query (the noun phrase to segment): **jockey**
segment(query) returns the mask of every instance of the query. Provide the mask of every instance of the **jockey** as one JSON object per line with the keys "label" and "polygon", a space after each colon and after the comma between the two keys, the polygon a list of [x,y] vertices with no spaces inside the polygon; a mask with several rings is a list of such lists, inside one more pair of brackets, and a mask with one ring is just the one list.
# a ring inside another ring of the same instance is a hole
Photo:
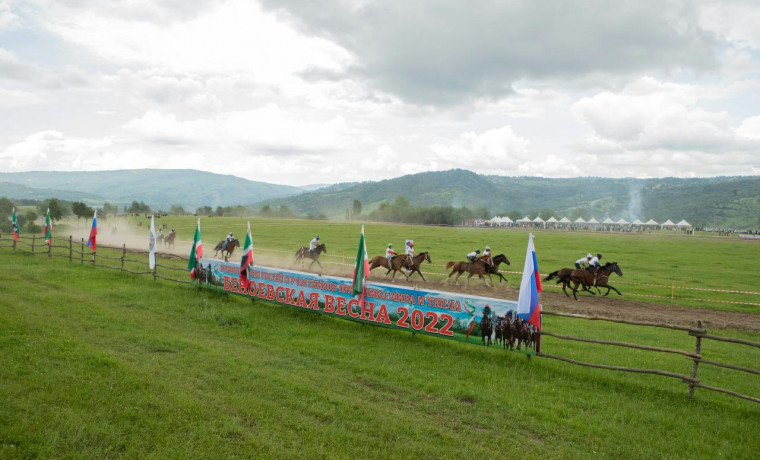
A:
{"label": "jockey", "polygon": [[471,268],[473,263],[477,261],[480,255],[481,251],[479,248],[472,252],[466,255],[468,263],[467,270],[468,272]]}
{"label": "jockey", "polygon": [[481,258],[493,268],[493,263],[490,246],[486,246]]}
{"label": "jockey", "polygon": [[172,237],[176,234],[174,229],[172,229],[169,234],[169,235],[167,236]]}
{"label": "jockey", "polygon": [[387,246],[386,253],[386,257],[388,264],[389,269],[392,268],[392,258],[398,255],[397,254],[394,250],[393,251],[392,244],[390,242]]}
{"label": "jockey", "polygon": [[226,236],[225,240],[222,245],[222,250],[226,250],[226,245],[234,239],[234,237],[233,232],[231,232]]}
{"label": "jockey", "polygon": [[414,248],[414,242],[411,240],[407,240],[406,243],[405,253],[407,257],[406,264],[407,269],[411,270],[413,266]]}
{"label": "jockey", "polygon": [[591,258],[588,264],[589,265],[589,269],[595,274],[597,273],[600,267],[600,260],[603,256],[599,253],[597,253],[596,256]]}
{"label": "jockey", "polygon": [[162,227],[159,227],[158,232],[158,236],[163,236],[163,232],[161,228]]}
{"label": "jockey", "polygon": [[310,241],[309,246],[309,254],[311,255],[314,250],[319,246],[320,242],[320,236],[318,235]]}
{"label": "jockey", "polygon": [[586,256],[575,261],[575,265],[576,269],[582,269],[588,267],[592,258],[592,256],[589,252]]}

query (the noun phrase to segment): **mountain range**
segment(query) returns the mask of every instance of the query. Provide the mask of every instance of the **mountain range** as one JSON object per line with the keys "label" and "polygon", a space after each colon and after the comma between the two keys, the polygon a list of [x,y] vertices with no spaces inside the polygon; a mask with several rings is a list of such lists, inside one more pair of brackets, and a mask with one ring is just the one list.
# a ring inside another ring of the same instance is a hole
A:
{"label": "mountain range", "polygon": [[534,216],[541,211],[551,211],[558,218],[562,216],[584,215],[598,218],[654,219],[659,221],[685,219],[694,225],[757,229],[760,212],[760,176],[699,178],[615,179],[592,177],[558,179],[481,175],[462,169],[420,173],[379,181],[293,187],[246,180],[235,176],[215,174],[196,170],[166,170],[142,169],[129,170],[77,172],[38,172],[0,173],[0,197],[42,199],[53,197],[98,205],[106,201],[119,206],[142,200],[154,209],[169,209],[171,205],[179,205],[190,211],[202,206],[231,206],[242,204],[257,210],[266,204],[275,209],[284,205],[297,214],[315,216],[323,214],[331,218],[343,218],[356,200],[360,200],[364,214],[378,208],[382,204],[404,196],[414,207],[449,206],[487,209],[492,215],[517,214]]}

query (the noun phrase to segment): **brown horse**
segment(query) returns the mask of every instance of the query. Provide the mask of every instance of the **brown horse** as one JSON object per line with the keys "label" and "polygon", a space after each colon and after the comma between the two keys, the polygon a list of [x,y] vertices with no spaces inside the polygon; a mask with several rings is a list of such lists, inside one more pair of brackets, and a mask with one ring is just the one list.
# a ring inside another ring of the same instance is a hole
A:
{"label": "brown horse", "polygon": [[327,253],[326,247],[327,246],[323,243],[316,246],[314,250],[310,251],[308,247],[303,246],[297,251],[295,255],[295,259],[294,263],[307,259],[311,259],[312,261],[308,268],[310,268],[314,263],[318,264],[320,268],[323,268],[321,264],[318,259],[322,252]]}
{"label": "brown horse", "polygon": [[473,263],[468,271],[468,262],[464,261],[457,261],[459,262],[450,261],[445,265],[445,269],[452,269],[452,272],[448,275],[447,282],[455,274],[457,275],[455,279],[455,284],[458,284],[458,279],[466,270],[469,274],[467,280],[468,285],[470,278],[474,275],[478,275],[488,287],[488,283],[483,275],[487,275],[492,282],[491,274],[499,276],[500,280],[507,281],[499,271],[498,268],[501,263],[511,264],[508,259],[504,254],[500,254],[492,258],[493,265],[482,259],[479,259]]}
{"label": "brown horse", "polygon": [[571,289],[573,290],[573,295],[576,301],[577,297],[578,286],[582,285],[584,290],[588,291],[595,295],[588,287],[594,286],[600,294],[599,287],[606,287],[607,291],[604,295],[608,295],[611,289],[622,296],[622,293],[612,286],[608,284],[610,274],[615,273],[619,276],[623,276],[621,269],[616,262],[609,262],[599,268],[596,277],[591,271],[584,269],[573,270],[570,276],[570,279],[574,285]]}
{"label": "brown horse", "polygon": [[240,246],[239,239],[233,239],[224,246],[225,240],[220,241],[214,248],[215,252],[215,258],[221,250],[224,260],[227,261],[232,254],[235,248]]}
{"label": "brown horse", "polygon": [[[571,274],[576,269],[570,268],[564,268],[557,271],[551,273],[543,279],[544,282],[553,280],[551,279],[557,278],[556,284],[562,284],[562,288],[564,293],[569,297],[569,295],[566,289],[571,283]],[[587,286],[583,285],[583,290],[589,291],[593,294]]]}
{"label": "brown horse", "polygon": [[425,283],[426,280],[420,270],[421,262],[426,261],[432,263],[428,252],[421,252],[421,253],[411,258],[411,268],[409,268],[409,273],[407,276],[402,269],[409,266],[408,261],[408,255],[400,255],[391,259],[393,267],[389,269],[387,258],[384,256],[377,256],[372,258],[370,262],[370,271],[375,268],[382,267],[387,269],[385,276],[393,270],[393,274],[392,279],[395,279],[396,272],[399,271],[406,276],[406,280],[409,281],[411,277],[416,271]]}
{"label": "brown horse", "polygon": [[174,248],[175,246],[176,233],[171,233],[164,238],[164,243],[166,247],[170,248]]}
{"label": "brown horse", "polygon": [[484,314],[480,322],[481,338],[482,338],[483,345],[491,346],[492,342],[493,325],[490,315]]}

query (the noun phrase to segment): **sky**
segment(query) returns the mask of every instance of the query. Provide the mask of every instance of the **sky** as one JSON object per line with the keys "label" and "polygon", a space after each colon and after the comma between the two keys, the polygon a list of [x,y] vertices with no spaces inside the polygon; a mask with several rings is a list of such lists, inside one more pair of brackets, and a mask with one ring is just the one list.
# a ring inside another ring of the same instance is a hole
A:
{"label": "sky", "polygon": [[385,0],[216,0],[0,0],[0,171],[64,170],[71,171],[151,168],[191,168],[278,184],[297,185],[380,180],[412,173],[462,168],[485,174],[545,177],[701,177],[760,174],[760,2],[746,0],[656,1],[561,0]]}

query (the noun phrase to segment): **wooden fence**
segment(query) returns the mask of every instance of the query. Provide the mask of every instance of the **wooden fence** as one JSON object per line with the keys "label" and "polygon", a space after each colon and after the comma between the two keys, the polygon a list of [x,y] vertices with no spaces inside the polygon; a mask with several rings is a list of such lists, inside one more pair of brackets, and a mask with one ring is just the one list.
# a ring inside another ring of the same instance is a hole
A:
{"label": "wooden fence", "polygon": [[[541,336],[557,338],[556,339],[628,348],[650,352],[676,354],[684,356],[692,361],[692,367],[690,375],[681,374],[664,370],[622,367],[586,362],[541,352],[536,353],[537,357],[557,360],[581,366],[631,373],[657,375],[680,380],[688,386],[688,396],[692,399],[697,388],[719,392],[739,398],[760,403],[760,398],[742,394],[731,390],[703,384],[698,375],[700,364],[714,366],[760,376],[760,370],[731,364],[702,359],[703,340],[712,340],[744,346],[760,348],[760,343],[746,340],[709,334],[700,321],[694,327],[680,326],[650,322],[617,319],[606,317],[564,313],[543,310],[544,315],[579,319],[589,321],[603,321],[643,327],[663,328],[686,333],[695,338],[695,350],[683,350],[557,334],[546,330],[540,332]],[[83,238],[76,242],[71,236],[67,239],[53,238],[51,245],[46,245],[42,236],[25,236],[16,241],[12,241],[12,235],[0,234],[0,249],[9,249],[26,253],[67,259],[71,262],[87,263],[97,267],[123,271],[135,275],[150,275],[154,280],[159,279],[186,284],[194,284],[189,279],[187,268],[187,258],[166,253],[158,253],[155,268],[149,269],[148,252],[128,249],[125,244],[120,247],[100,246],[101,255],[87,248]]]}

